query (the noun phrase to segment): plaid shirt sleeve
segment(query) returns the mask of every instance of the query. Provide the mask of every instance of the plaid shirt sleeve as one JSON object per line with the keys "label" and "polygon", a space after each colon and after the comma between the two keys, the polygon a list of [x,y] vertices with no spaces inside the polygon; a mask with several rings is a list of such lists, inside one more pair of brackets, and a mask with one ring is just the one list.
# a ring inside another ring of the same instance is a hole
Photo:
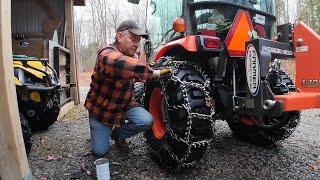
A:
{"label": "plaid shirt sleeve", "polygon": [[106,49],[100,53],[97,64],[97,69],[102,75],[117,79],[131,79],[146,80],[152,76],[154,70],[144,61],[132,57],[126,56],[119,52],[115,51],[112,49]]}

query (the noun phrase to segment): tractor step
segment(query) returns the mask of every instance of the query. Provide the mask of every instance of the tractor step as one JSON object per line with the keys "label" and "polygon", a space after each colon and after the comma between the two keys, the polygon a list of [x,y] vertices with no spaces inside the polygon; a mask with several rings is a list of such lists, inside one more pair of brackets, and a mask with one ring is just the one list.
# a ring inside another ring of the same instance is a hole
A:
{"label": "tractor step", "polygon": [[280,101],[283,103],[283,110],[286,111],[290,111],[306,109],[319,108],[320,108],[320,93],[302,92],[293,92],[283,95],[277,95],[275,96],[275,100]]}

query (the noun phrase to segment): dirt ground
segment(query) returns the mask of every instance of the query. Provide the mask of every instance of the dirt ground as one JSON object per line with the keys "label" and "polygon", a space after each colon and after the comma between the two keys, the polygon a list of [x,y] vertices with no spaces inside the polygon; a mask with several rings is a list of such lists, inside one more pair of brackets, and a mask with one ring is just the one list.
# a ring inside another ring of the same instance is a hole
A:
{"label": "dirt ground", "polygon": [[[126,153],[120,152],[114,145],[113,140],[109,153],[105,156],[109,161],[111,179],[141,179],[145,180],[154,179],[252,179],[305,179],[316,180],[320,179],[320,109],[302,111],[301,123],[291,137],[283,141],[279,146],[272,148],[264,148],[255,146],[248,143],[240,141],[234,137],[226,122],[217,120],[215,136],[212,142],[210,143],[207,151],[196,168],[177,173],[173,173],[159,166],[152,158],[147,147],[145,138],[142,133],[129,139],[131,143],[131,150]],[[36,180],[81,179],[90,180],[96,178],[95,173],[95,167],[93,163],[97,158],[92,156],[90,152],[90,133],[87,112],[83,106],[83,101],[89,85],[91,72],[85,72],[79,74],[80,91],[82,91],[82,104],[78,105],[65,116],[46,131],[35,133],[32,138],[33,142],[33,146],[30,154],[28,157],[30,168]]]}
{"label": "dirt ground", "polygon": [[93,70],[85,70],[87,71],[78,72],[78,80],[79,86],[89,86],[91,81],[90,77],[91,77]]}
{"label": "dirt ground", "polygon": [[[217,121],[215,136],[212,142],[210,143],[207,151],[196,168],[177,173],[173,173],[158,165],[152,158],[148,150],[145,137],[141,134],[129,139],[131,143],[131,150],[126,153],[120,152],[114,145],[113,140],[110,152],[104,157],[109,160],[111,179],[141,179],[145,180],[154,179],[238,179],[305,179],[316,180],[320,179],[320,110],[310,110],[302,112],[302,119],[300,124],[292,136],[282,142],[279,146],[272,148],[264,148],[255,146],[245,142],[240,141],[234,137],[227,124],[223,121]],[[90,152],[90,144],[89,125],[87,117],[87,112],[82,105],[78,105],[60,121],[56,122],[48,131],[40,132],[33,135],[33,146],[30,154],[28,158],[31,170],[36,180],[81,179],[90,180],[95,178],[95,167],[93,163],[97,158],[92,156]],[[88,170],[87,174],[84,170]]]}

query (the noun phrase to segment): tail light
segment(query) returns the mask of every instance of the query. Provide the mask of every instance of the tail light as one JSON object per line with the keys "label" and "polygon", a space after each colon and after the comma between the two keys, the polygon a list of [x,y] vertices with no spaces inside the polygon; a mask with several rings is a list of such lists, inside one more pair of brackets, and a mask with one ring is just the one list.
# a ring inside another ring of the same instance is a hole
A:
{"label": "tail light", "polygon": [[209,48],[213,49],[211,48],[220,49],[221,47],[221,42],[219,38],[214,38],[208,37],[210,38],[204,38],[204,44],[206,48]]}
{"label": "tail light", "polygon": [[200,36],[201,44],[202,45],[204,50],[215,50],[219,49],[220,51],[221,47],[221,42],[220,38],[216,37],[208,36]]}

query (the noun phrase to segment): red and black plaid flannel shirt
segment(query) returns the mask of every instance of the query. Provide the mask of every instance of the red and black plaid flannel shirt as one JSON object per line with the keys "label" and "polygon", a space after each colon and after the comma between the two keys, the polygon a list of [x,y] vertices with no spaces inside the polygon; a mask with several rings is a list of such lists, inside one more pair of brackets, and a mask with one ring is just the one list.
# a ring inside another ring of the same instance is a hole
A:
{"label": "red and black plaid flannel shirt", "polygon": [[134,91],[133,86],[134,80],[141,81],[150,78],[154,70],[148,66],[146,62],[135,58],[123,55],[115,46],[111,45],[101,50],[97,58],[95,67],[91,79],[90,89],[87,95],[84,105],[88,111],[90,111],[98,120],[107,125],[120,127],[121,122],[125,117],[125,111],[137,104],[134,99]]}

